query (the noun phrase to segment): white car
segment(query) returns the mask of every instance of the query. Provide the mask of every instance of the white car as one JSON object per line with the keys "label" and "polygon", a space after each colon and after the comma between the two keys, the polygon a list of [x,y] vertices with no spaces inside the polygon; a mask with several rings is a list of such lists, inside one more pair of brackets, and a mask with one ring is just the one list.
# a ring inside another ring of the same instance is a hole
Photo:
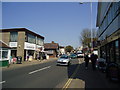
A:
{"label": "white car", "polygon": [[83,59],[84,55],[83,53],[77,53],[77,57],[79,58],[80,57],[81,58],[82,57]]}
{"label": "white car", "polygon": [[69,66],[70,64],[70,60],[68,56],[66,55],[62,55],[57,61],[57,65],[65,65]]}

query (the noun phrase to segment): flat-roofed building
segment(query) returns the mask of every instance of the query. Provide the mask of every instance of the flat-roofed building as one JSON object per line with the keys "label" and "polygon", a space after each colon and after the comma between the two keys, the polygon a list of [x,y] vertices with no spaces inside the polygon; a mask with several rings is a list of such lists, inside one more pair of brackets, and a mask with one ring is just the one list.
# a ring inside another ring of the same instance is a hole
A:
{"label": "flat-roofed building", "polygon": [[106,62],[114,62],[118,64],[119,66],[120,64],[120,2],[99,2],[98,5],[98,9],[97,22],[96,26],[98,27],[98,39],[100,43],[100,46],[98,47],[99,49],[99,57],[105,59]]}
{"label": "flat-roofed building", "polygon": [[0,35],[3,37],[0,37],[0,40],[4,41],[5,43],[9,45],[12,49],[11,50],[11,56],[14,57],[18,56],[22,56],[22,60],[24,61],[27,60],[27,56],[32,56],[34,59],[41,56],[41,52],[45,51],[44,50],[44,37],[40,35],[25,28],[14,28],[12,29],[1,29],[0,31]]}

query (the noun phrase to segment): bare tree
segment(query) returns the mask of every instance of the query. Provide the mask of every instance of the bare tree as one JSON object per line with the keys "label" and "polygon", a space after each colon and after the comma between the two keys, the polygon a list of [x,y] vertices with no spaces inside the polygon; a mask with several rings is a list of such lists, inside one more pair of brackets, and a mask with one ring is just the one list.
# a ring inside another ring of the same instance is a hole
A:
{"label": "bare tree", "polygon": [[[83,30],[80,34],[80,41],[84,48],[86,46],[90,47],[91,39],[91,30],[89,29],[83,29]],[[94,40],[97,36],[97,34],[96,29],[93,29],[92,32],[92,37]]]}

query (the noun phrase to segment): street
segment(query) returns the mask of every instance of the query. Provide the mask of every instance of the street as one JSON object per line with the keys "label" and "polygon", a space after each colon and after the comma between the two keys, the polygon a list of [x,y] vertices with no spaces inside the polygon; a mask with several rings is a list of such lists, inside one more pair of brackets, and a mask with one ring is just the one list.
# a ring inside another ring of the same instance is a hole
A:
{"label": "street", "polygon": [[[24,67],[10,70],[4,71],[3,70],[2,76],[3,80],[1,81],[4,81],[3,86],[3,88],[54,88],[58,85],[64,85],[65,83],[68,79],[68,67],[66,66],[56,66],[56,61],[51,61],[53,62],[49,62],[41,64],[29,66]],[[69,69],[69,75],[71,75],[76,67],[77,66],[78,60],[74,60],[74,62],[72,59],[72,64],[75,66],[70,66]],[[60,88],[62,88],[61,86]]]}
{"label": "street", "polygon": [[56,66],[56,60],[49,62],[39,64],[35,65],[27,66],[19,68],[7,70],[4,70],[2,74],[2,81],[3,88],[119,88],[119,84],[117,83],[113,83],[108,80],[105,78],[105,74],[100,72],[101,71],[95,70],[97,71],[93,71],[90,64],[88,70],[85,70],[84,66],[84,62],[83,59],[73,59],[71,60],[71,64],[69,67],[65,66]]}

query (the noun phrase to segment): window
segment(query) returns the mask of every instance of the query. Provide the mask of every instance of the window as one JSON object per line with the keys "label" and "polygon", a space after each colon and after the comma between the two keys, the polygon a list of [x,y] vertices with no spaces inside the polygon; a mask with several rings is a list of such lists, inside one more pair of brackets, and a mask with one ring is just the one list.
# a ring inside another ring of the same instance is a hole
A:
{"label": "window", "polygon": [[106,61],[109,62],[110,58],[110,45],[108,43],[106,46],[106,53],[107,53],[106,57]]}
{"label": "window", "polygon": [[13,42],[17,42],[18,38],[18,32],[10,32],[10,41]]}
{"label": "window", "polygon": [[0,60],[2,56],[1,55],[1,50],[0,53]]}
{"label": "window", "polygon": [[106,59],[106,53],[105,46],[102,46],[100,50],[100,54],[101,56],[99,57]]}
{"label": "window", "polygon": [[2,59],[7,59],[8,57],[8,51],[2,51]]}
{"label": "window", "polygon": [[119,54],[120,56],[119,51],[119,41],[117,41],[119,40],[115,41],[115,51],[116,61],[119,65],[120,63]]}
{"label": "window", "polygon": [[30,43],[35,43],[36,41],[36,37],[34,35],[28,34],[27,35],[26,40],[27,38],[26,42],[27,41]]}
{"label": "window", "polygon": [[115,42],[111,42],[110,45],[110,60],[111,62],[115,62],[115,50],[114,45],[115,47]]}
{"label": "window", "polygon": [[101,34],[113,20],[119,13],[120,11],[120,2],[113,2],[110,7],[108,11],[105,16],[105,17],[102,22],[100,26]]}
{"label": "window", "polygon": [[43,39],[39,38],[37,38],[37,44],[39,45],[43,45]]}

